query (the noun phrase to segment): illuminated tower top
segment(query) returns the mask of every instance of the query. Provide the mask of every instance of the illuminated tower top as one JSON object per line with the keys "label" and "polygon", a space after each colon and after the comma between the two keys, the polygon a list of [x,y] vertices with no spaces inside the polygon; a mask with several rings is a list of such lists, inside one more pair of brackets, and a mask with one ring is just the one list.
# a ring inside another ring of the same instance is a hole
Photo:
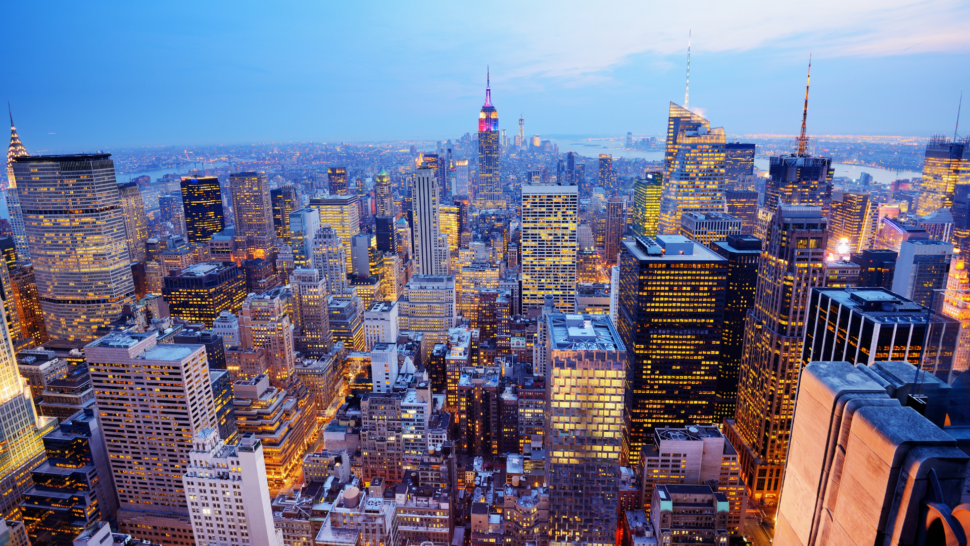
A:
{"label": "illuminated tower top", "polygon": [[8,111],[10,119],[11,131],[11,137],[7,157],[7,171],[10,187],[16,187],[12,170],[12,165],[15,158],[28,155],[17,133],[12,116],[12,112],[8,101]]}
{"label": "illuminated tower top", "polygon": [[806,122],[807,124],[807,115],[809,91],[811,64],[811,55],[810,55],[806,88],[806,92],[803,111],[803,116],[800,134],[797,140],[798,144],[798,156],[805,156],[808,142]]}
{"label": "illuminated tower top", "polygon": [[490,89],[490,75],[487,68],[487,76],[486,97],[485,102],[481,110],[479,118],[479,132],[493,131],[497,132],[499,128],[498,125],[499,121],[497,111],[491,102]]}

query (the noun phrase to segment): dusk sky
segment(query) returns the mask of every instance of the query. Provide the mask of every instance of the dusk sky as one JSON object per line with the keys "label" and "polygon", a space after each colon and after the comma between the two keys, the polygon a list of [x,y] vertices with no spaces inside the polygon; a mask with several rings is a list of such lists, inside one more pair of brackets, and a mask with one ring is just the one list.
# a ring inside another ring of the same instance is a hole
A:
{"label": "dusk sky", "polygon": [[[476,129],[476,116],[484,98],[486,64],[491,66],[492,97],[504,128],[514,135],[519,114],[525,115],[527,135],[659,135],[665,130],[668,101],[683,102],[688,30],[692,32],[690,104],[731,135],[755,133],[795,133],[799,128],[809,52],[813,57],[809,133],[931,136],[935,132],[952,134],[961,87],[970,91],[970,1],[825,0],[809,2],[478,2],[423,3],[373,2],[134,2],[90,3],[7,2],[3,9],[0,97],[11,102],[18,130],[29,151],[74,151],[135,146],[304,141],[372,141],[457,138]],[[970,134],[970,114],[966,112],[961,133]]]}

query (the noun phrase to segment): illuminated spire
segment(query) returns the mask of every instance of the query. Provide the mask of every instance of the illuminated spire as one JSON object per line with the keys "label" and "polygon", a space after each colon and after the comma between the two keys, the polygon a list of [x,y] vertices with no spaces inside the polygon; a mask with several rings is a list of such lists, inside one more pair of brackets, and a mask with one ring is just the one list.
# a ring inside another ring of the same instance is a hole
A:
{"label": "illuminated spire", "polygon": [[798,155],[800,156],[805,155],[808,141],[807,132],[807,116],[809,93],[810,76],[811,66],[811,53],[810,55],[806,88],[806,93],[805,97],[802,122],[800,135],[797,140],[798,144]]}
{"label": "illuminated spire", "polygon": [[691,37],[691,31],[689,28],[689,33],[687,62],[686,85],[685,93],[684,108],[689,110],[689,83],[690,61]]}
{"label": "illuminated spire", "polygon": [[28,155],[17,133],[13,120],[9,100],[8,102],[8,110],[11,126],[11,137],[7,157],[7,170],[9,183],[13,186],[12,164],[15,158]]}
{"label": "illuminated spire", "polygon": [[490,96],[490,77],[489,68],[487,64],[487,77],[486,96],[486,100],[484,106],[488,107],[492,106]]}

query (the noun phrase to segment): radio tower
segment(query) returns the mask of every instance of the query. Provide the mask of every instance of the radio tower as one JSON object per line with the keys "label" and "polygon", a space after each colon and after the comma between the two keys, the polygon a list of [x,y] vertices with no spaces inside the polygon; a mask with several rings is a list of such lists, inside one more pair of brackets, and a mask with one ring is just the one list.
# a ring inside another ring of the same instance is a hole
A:
{"label": "radio tower", "polygon": [[958,104],[958,109],[955,128],[953,141],[956,142],[958,138],[958,130],[961,110],[962,104],[962,90],[961,88],[960,98]]}
{"label": "radio tower", "polygon": [[799,156],[805,155],[808,141],[806,124],[807,122],[807,114],[809,94],[810,75],[811,67],[811,53],[808,68],[808,74],[806,86],[806,93],[803,111],[803,116],[800,135],[797,140],[798,143],[797,154]]}

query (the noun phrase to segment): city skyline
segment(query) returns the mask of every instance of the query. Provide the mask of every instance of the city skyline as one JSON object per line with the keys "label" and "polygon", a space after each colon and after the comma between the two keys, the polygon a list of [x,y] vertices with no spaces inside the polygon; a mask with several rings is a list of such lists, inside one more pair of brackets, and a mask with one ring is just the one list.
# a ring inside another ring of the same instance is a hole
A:
{"label": "city skyline", "polygon": [[[17,75],[0,83],[0,98],[9,100],[36,153],[132,146],[338,140],[361,141],[454,138],[474,129],[473,110],[480,106],[486,66],[490,64],[494,99],[514,133],[514,115],[523,114],[526,134],[662,134],[664,107],[684,94],[687,34],[692,33],[692,104],[697,113],[718,119],[730,134],[794,132],[804,68],[809,52],[815,56],[815,78],[810,127],[817,134],[895,134],[925,136],[952,132],[961,88],[970,87],[966,73],[950,69],[970,60],[970,39],[958,30],[970,23],[970,8],[942,0],[917,6],[898,3],[832,5],[800,15],[796,6],[712,8],[701,15],[665,6],[630,6],[604,10],[574,6],[567,10],[493,8],[481,27],[442,5],[437,35],[419,28],[421,11],[389,6],[369,14],[350,7],[295,6],[264,13],[243,9],[236,13],[210,6],[156,13],[152,7],[123,6],[102,14],[66,7],[52,17],[36,17],[29,5],[10,6],[11,19],[19,21],[3,39],[7,50],[20,52],[1,61],[4,72]],[[100,71],[83,70],[62,53],[69,42],[72,53],[106,61]],[[324,34],[314,30],[329,20],[350,22]],[[667,21],[663,29],[641,30],[646,19]],[[91,29],[80,39],[69,30],[78,23]],[[568,41],[551,29],[569,29],[562,34],[588,38]],[[923,81],[934,81],[933,96],[927,94]]]}

